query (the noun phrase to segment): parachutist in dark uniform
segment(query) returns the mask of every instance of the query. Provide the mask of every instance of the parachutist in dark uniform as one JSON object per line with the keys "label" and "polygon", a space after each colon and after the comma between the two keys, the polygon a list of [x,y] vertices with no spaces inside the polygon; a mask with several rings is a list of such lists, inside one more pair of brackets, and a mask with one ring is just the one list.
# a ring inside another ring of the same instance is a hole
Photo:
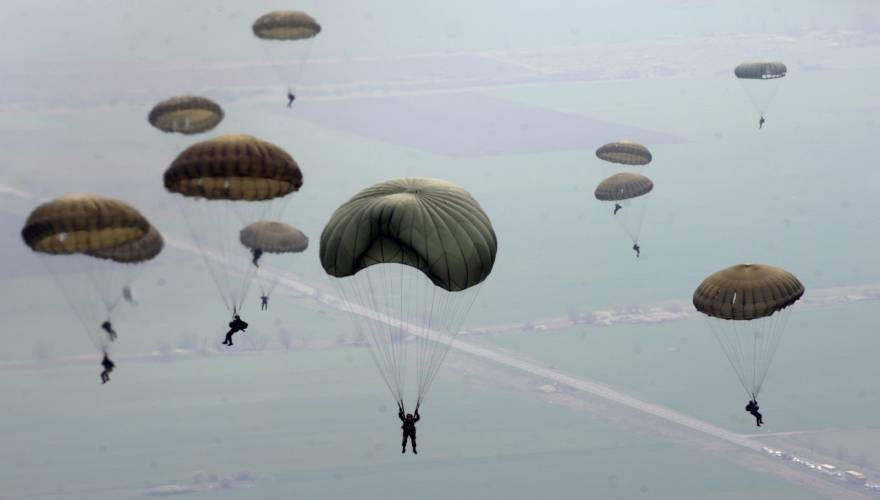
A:
{"label": "parachutist in dark uniform", "polygon": [[640,247],[637,243],[635,244],[634,244],[632,248],[636,253],[637,258],[640,257]]}
{"label": "parachutist in dark uniform", "polygon": [[417,455],[416,444],[416,430],[415,423],[420,420],[418,406],[413,414],[406,414],[404,417],[404,410],[402,405],[399,405],[399,418],[402,422],[402,426],[401,426],[403,438],[402,443],[402,453],[405,453],[406,448],[407,438],[410,438],[413,453]]}
{"label": "parachutist in dark uniform", "polygon": [[103,357],[101,364],[104,370],[100,374],[103,385],[110,381],[109,375],[113,370],[115,368],[115,364],[109,359],[108,355],[105,351]]}
{"label": "parachutist in dark uniform", "polygon": [[117,334],[113,328],[111,322],[107,320],[101,324],[101,328],[108,334],[110,341],[115,341],[117,337]]}
{"label": "parachutist in dark uniform", "polygon": [[288,89],[287,96],[288,102],[286,107],[291,108],[293,103],[296,98],[295,96],[290,89]]}
{"label": "parachutist in dark uniform", "polygon": [[757,402],[754,398],[746,405],[745,410],[756,418],[756,423],[759,428],[763,423],[762,414],[758,411],[759,407]]}
{"label": "parachutist in dark uniform", "polygon": [[233,319],[228,325],[230,329],[227,333],[223,344],[229,346],[233,346],[232,339],[232,335],[237,332],[246,330],[249,324],[242,320],[238,314],[235,314]]}
{"label": "parachutist in dark uniform", "polygon": [[259,263],[258,262],[263,253],[264,252],[260,249],[252,249],[252,256],[253,254],[252,262],[255,267],[259,267]]}
{"label": "parachutist in dark uniform", "polygon": [[614,210],[613,214],[616,215],[619,210],[623,208],[619,203],[615,203]]}
{"label": "parachutist in dark uniform", "polygon": [[762,129],[762,127],[765,122],[765,119],[762,115],[759,120],[759,129]]}
{"label": "parachutist in dark uniform", "polygon": [[267,310],[269,297],[265,295],[261,296],[261,310]]}

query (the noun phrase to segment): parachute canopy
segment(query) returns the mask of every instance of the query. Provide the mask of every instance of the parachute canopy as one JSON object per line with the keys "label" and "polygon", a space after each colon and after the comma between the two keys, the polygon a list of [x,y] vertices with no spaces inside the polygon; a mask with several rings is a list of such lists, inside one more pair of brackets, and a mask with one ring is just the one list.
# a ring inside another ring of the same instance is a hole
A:
{"label": "parachute canopy", "polygon": [[627,140],[622,140],[603,145],[597,149],[596,156],[601,159],[609,162],[627,165],[646,165],[652,161],[652,156],[649,150],[644,146],[636,142]]}
{"label": "parachute canopy", "polygon": [[707,321],[747,394],[753,399],[757,398],[783,334],[790,314],[790,307],[804,294],[804,286],[794,275],[780,268],[757,264],[741,264],[724,269],[709,276],[698,286],[693,295],[693,303],[696,309],[706,315]]}
{"label": "parachute canopy", "polygon": [[243,245],[253,250],[259,250],[270,253],[299,253],[307,249],[309,240],[304,233],[290,225],[276,221],[261,220],[251,224],[240,231],[240,240]]}
{"label": "parachute canopy", "polygon": [[649,193],[653,188],[653,182],[645,176],[637,173],[622,172],[613,175],[605,179],[596,187],[595,194],[596,199],[603,201],[620,201],[638,197]]}
{"label": "parachute canopy", "polygon": [[273,11],[260,17],[253,23],[252,28],[254,35],[261,39],[276,40],[298,40],[312,38],[321,32],[321,25],[313,18],[302,11]]}
{"label": "parachute canopy", "polygon": [[299,189],[303,182],[300,168],[291,156],[279,147],[251,136],[230,134],[221,136],[194,144],[179,154],[164,174],[164,184],[167,190],[184,196],[220,200],[262,201],[284,196]]}
{"label": "parachute canopy", "polygon": [[164,246],[164,241],[160,233],[152,224],[144,236],[136,240],[111,248],[88,252],[88,254],[94,257],[112,260],[119,263],[132,264],[143,262],[153,259],[160,253]]}
{"label": "parachute canopy", "polygon": [[21,233],[25,243],[34,251],[50,254],[65,254],[101,251],[134,241],[144,236],[150,228],[150,224],[141,213],[123,201],[95,195],[83,194],[69,194],[42,204],[31,212]]}
{"label": "parachute canopy", "polygon": [[776,61],[751,61],[741,63],[736,67],[734,72],[736,77],[740,79],[757,79],[761,80],[781,78],[786,75],[787,69],[784,63]]}
{"label": "parachute canopy", "polygon": [[155,105],[147,116],[151,125],[164,132],[186,134],[195,134],[205,132],[214,128],[224,119],[224,113],[221,107],[213,101],[205,97],[186,95],[181,95],[164,100]]}
{"label": "parachute canopy", "polygon": [[769,316],[793,304],[803,295],[805,289],[801,282],[792,274],[779,268],[758,264],[740,264],[719,271],[707,277],[693,293],[693,304],[697,310],[709,316],[727,320],[749,320]]}
{"label": "parachute canopy", "polygon": [[374,264],[399,263],[419,269],[437,286],[449,291],[463,290],[482,282],[489,274],[493,266],[497,249],[496,237],[488,217],[467,191],[447,181],[425,178],[401,178],[383,182],[361,191],[336,210],[322,233],[320,245],[320,257],[324,270],[333,277],[351,276]]}
{"label": "parachute canopy", "polygon": [[401,178],[383,182],[361,191],[336,210],[322,233],[320,245],[320,257],[325,272],[339,279],[332,280],[344,299],[360,335],[369,345],[373,361],[398,405],[404,408],[408,382],[415,381],[415,408],[420,406],[484,281],[493,268],[497,247],[497,240],[489,218],[468,192],[456,185],[442,180],[422,178]]}

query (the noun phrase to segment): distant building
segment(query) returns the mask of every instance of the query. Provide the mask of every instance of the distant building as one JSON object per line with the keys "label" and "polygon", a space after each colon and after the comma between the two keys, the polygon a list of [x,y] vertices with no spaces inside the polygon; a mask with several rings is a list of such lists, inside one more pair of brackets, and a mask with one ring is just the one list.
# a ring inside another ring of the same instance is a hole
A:
{"label": "distant building", "polygon": [[844,475],[847,481],[859,484],[865,484],[866,480],[866,476],[862,473],[857,471],[851,470],[847,470]]}

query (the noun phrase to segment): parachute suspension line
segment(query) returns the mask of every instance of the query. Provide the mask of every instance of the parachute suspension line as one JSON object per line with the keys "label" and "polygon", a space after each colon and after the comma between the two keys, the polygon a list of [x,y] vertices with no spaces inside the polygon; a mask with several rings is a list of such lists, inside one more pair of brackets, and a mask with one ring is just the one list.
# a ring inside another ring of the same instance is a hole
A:
{"label": "parachute suspension line", "polygon": [[[74,280],[81,274],[89,274],[82,263],[83,259],[90,258],[83,255],[75,255],[57,256],[38,254],[45,264],[73,313],[81,324],[88,339],[97,351],[108,351],[110,344],[109,337],[102,331],[98,329],[100,318],[94,314],[95,310],[86,304],[87,297],[78,286],[76,291],[74,285],[65,279]],[[71,273],[58,260],[66,260],[80,265],[72,266],[77,268],[75,273]],[[76,299],[80,299],[79,303]]]}
{"label": "parachute suspension line", "polygon": [[744,376],[744,365],[741,350],[737,340],[738,334],[736,325],[731,326],[732,332],[725,332],[723,325],[719,324],[716,326],[715,321],[729,321],[727,320],[714,320],[707,317],[705,319],[738,378],[747,395],[751,396],[754,391],[750,389],[750,386]]}
{"label": "parachute suspension line", "polygon": [[[186,216],[187,211],[185,204],[190,203],[203,204],[209,201],[197,199],[185,201],[180,195],[173,195],[171,196],[178,205],[179,211],[184,214],[183,218],[190,234],[198,249],[203,262],[209,273],[215,286],[223,301],[225,306],[230,313],[233,313],[233,306],[225,292],[224,281],[211,263],[212,258],[208,255],[208,251],[199,233],[194,226],[194,222],[190,217]],[[212,217],[211,210],[202,210],[204,217]]]}
{"label": "parachute suspension line", "polygon": [[[482,282],[466,290],[455,292],[441,291],[441,318],[447,318],[441,329],[441,335],[446,336],[445,343],[435,339],[435,345],[439,348],[434,350],[431,362],[427,365],[430,369],[419,392],[418,405],[424,402],[425,396],[437,375],[455,339],[458,335],[463,324],[477,298],[482,287]],[[468,294],[463,297],[455,297],[454,294]],[[436,291],[436,287],[431,288]]]}
{"label": "parachute suspension line", "polygon": [[[313,40],[301,40],[298,45],[302,45],[302,56],[295,62],[293,71],[285,71],[283,68],[290,65],[284,62],[288,53],[296,52],[298,51],[286,46],[290,44],[290,41],[265,41],[261,42],[265,63],[271,67],[275,74],[277,79],[286,85],[286,90],[291,92],[296,95],[298,85],[301,80],[304,69],[310,58]],[[273,45],[278,45],[279,47],[269,47]]]}
{"label": "parachute suspension line", "polygon": [[705,318],[746,392],[753,397],[757,397],[761,390],[773,359],[778,348],[790,317],[790,310],[786,308],[770,316],[747,321],[725,320]]}
{"label": "parachute suspension line", "polygon": [[[341,294],[346,305],[345,309],[354,324],[357,336],[368,343],[368,350],[372,360],[390,393],[397,403],[402,400],[396,388],[389,379],[384,366],[378,356],[376,350],[373,346],[376,345],[375,336],[375,332],[372,325],[373,321],[368,318],[367,323],[367,327],[362,326],[362,322],[358,321],[357,317],[369,312],[361,310],[361,307],[357,305],[364,303],[359,301],[356,304],[350,297],[357,294],[357,285],[353,286],[349,294],[342,279],[337,280],[332,280],[338,292]],[[352,276],[344,280],[353,281]]]}

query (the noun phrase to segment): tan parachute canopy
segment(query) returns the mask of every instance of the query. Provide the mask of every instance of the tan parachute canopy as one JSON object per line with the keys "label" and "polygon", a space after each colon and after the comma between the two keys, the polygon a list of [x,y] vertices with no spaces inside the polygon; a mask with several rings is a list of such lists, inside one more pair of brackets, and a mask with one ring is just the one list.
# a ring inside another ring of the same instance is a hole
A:
{"label": "tan parachute canopy", "polygon": [[780,268],[757,264],[740,264],[719,271],[709,276],[698,286],[693,295],[693,303],[697,310],[709,316],[729,320],[750,320],[769,316],[791,305],[804,294],[804,286],[794,275]]}
{"label": "tan parachute canopy", "polygon": [[224,119],[224,112],[218,104],[208,98],[197,96],[183,95],[169,98],[160,102],[153,107],[148,116],[149,122],[156,128],[165,132],[175,132],[188,135],[205,132],[217,126]]}
{"label": "tan parachute canopy", "polygon": [[88,252],[90,256],[112,260],[121,263],[132,264],[144,262],[155,258],[162,250],[164,246],[164,241],[160,233],[155,227],[151,225],[148,231],[143,237],[125,244],[110,248],[92,252]]}
{"label": "tan parachute canopy", "polygon": [[644,195],[650,192],[653,188],[653,182],[645,176],[640,174],[624,172],[615,174],[607,178],[600,182],[595,191],[595,198],[601,201],[617,201],[629,199]]}
{"label": "tan parachute canopy", "polygon": [[131,242],[144,236],[151,226],[141,213],[123,201],[90,194],[69,194],[40,205],[31,212],[22,231],[24,242],[34,251],[51,254],[64,254],[101,251]]}
{"label": "tan parachute canopy", "polygon": [[200,197],[209,199],[228,200],[261,201],[283,196],[298,190],[302,184],[302,174],[299,167],[292,157],[280,147],[248,135],[225,135],[194,144],[179,154],[164,174],[164,184],[167,190],[189,197]]}
{"label": "tan parachute canopy", "polygon": [[646,147],[634,141],[622,140],[603,145],[597,149],[596,156],[601,159],[609,162],[628,165],[646,165],[652,161],[652,155]]}
{"label": "tan parachute canopy", "polygon": [[308,237],[298,229],[282,222],[263,220],[250,224],[240,231],[240,240],[242,244],[251,249],[272,253],[297,253],[306,250],[308,246]]}
{"label": "tan parachute canopy", "polygon": [[752,61],[739,64],[735,69],[735,77],[742,79],[772,79],[784,77],[787,73],[787,69],[784,63],[776,61]]}
{"label": "tan parachute canopy", "polygon": [[274,11],[261,16],[253,23],[252,28],[254,35],[261,39],[278,40],[298,40],[312,38],[321,32],[321,25],[313,18],[302,11]]}
{"label": "tan parachute canopy", "polygon": [[363,190],[336,210],[322,233],[320,245],[320,256],[323,267],[328,274],[337,277],[350,276],[374,264],[399,263],[418,268],[436,285],[448,291],[461,291],[482,282],[489,274],[493,266],[497,249],[497,240],[490,221],[475,199],[461,187],[446,181],[424,178],[400,178],[386,181]]}

